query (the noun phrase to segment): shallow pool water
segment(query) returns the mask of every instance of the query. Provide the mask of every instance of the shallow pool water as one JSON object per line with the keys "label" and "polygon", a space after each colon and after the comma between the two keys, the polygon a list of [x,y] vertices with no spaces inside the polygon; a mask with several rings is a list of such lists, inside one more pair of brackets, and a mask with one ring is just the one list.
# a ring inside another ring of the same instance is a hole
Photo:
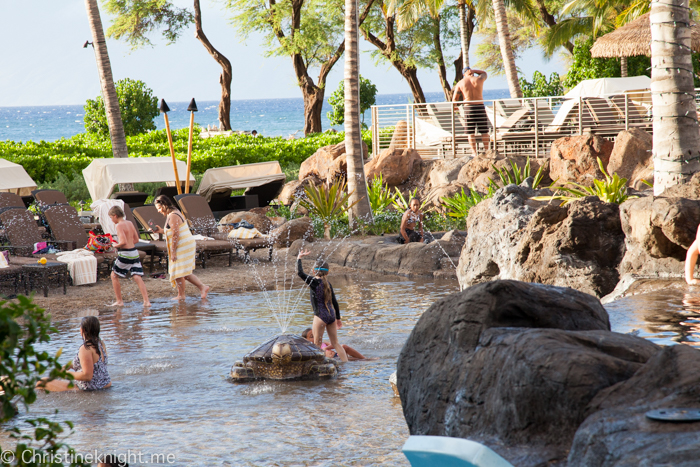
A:
{"label": "shallow pool water", "polygon": [[[131,453],[142,457],[129,465],[148,465],[155,456],[171,454],[172,466],[408,465],[400,450],[408,435],[399,400],[393,396],[388,380],[404,342],[421,314],[436,300],[458,290],[456,281],[425,281],[361,274],[333,278],[345,325],[340,334],[341,342],[351,345],[373,360],[343,364],[337,380],[313,382],[262,382],[235,384],[226,379],[233,363],[262,342],[278,333],[279,327],[269,308],[301,297],[299,311],[291,317],[289,332],[299,333],[312,322],[307,291],[285,295],[279,291],[213,295],[207,304],[190,297],[185,304],[159,300],[148,313],[136,305],[120,310],[79,310],[76,317],[54,323],[59,331],[47,348],[53,353],[63,346],[63,362],[72,359],[81,342],[78,329],[82,315],[99,313],[103,337],[108,349],[113,387],[106,391],[41,395],[29,413],[18,418],[44,416],[73,421],[77,428],[68,441],[79,453]],[[690,295],[686,291],[670,289],[628,297],[606,305],[614,331],[634,333],[660,344],[686,343],[696,346],[700,341],[700,294]],[[2,435],[3,447],[9,441]]]}
{"label": "shallow pool water", "polygon": [[[398,402],[388,382],[403,344],[421,313],[436,300],[458,290],[456,281],[428,282],[386,277],[378,281],[356,277],[332,279],[340,303],[344,325],[340,333],[341,342],[352,346],[375,360],[343,364],[337,380],[313,382],[261,382],[238,384],[226,380],[233,362],[280,330],[267,305],[276,302],[278,291],[267,297],[261,292],[212,296],[207,305],[193,298],[182,304],[158,300],[149,313],[136,306],[116,310],[100,310],[101,335],[107,346],[113,387],[103,392],[42,394],[30,410],[30,416],[49,415],[59,408],[58,420],[72,420],[77,429],[68,441],[79,452],[140,453],[146,461],[157,454],[174,455],[174,465],[192,466],[233,465],[407,465],[400,449],[409,434]],[[79,334],[80,316],[55,323],[59,331],[49,347],[52,352],[64,347],[63,361],[71,360],[82,341]],[[311,323],[310,305],[305,291],[299,313],[293,315],[289,332],[299,333]]]}

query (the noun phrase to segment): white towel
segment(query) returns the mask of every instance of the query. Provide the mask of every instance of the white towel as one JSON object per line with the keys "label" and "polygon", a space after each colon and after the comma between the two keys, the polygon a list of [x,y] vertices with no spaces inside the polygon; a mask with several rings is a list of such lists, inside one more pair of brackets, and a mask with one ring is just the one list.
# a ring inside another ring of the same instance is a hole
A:
{"label": "white towel", "polygon": [[112,235],[114,239],[117,239],[117,233],[116,224],[113,223],[110,218],[108,212],[113,206],[118,206],[124,210],[124,201],[119,199],[99,199],[90,204],[94,215],[99,221],[105,234],[108,233]]}
{"label": "white towel", "polygon": [[57,261],[67,263],[69,272],[74,285],[80,285],[89,284],[97,282],[97,261],[93,253],[84,249],[78,249],[74,250],[56,253]]}
{"label": "white towel", "polygon": [[192,235],[192,237],[195,241],[208,240],[215,240],[215,239],[211,237],[207,237],[202,235],[196,234],[198,235]]}
{"label": "white towel", "polygon": [[3,268],[8,268],[9,266],[9,265],[6,260],[4,255],[1,250],[0,253],[0,269]]}

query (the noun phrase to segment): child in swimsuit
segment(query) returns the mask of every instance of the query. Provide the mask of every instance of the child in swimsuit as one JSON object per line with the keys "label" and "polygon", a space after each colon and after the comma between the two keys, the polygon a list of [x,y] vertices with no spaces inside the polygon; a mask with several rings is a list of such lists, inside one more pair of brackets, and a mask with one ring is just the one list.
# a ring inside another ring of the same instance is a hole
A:
{"label": "child in swimsuit", "polygon": [[126,221],[123,210],[118,206],[113,206],[108,213],[110,218],[116,225],[118,242],[114,246],[118,249],[117,258],[114,263],[111,278],[116,298],[112,306],[124,306],[119,278],[126,278],[129,273],[141,292],[144,302],[144,307],[150,307],[150,303],[146,287],[142,279],[143,274],[143,268],[139,258],[139,252],[133,247],[139,240],[138,234],[134,226],[130,221]]}
{"label": "child in swimsuit", "polygon": [[315,345],[321,347],[324,331],[327,330],[329,338],[339,357],[343,362],[347,362],[348,359],[345,351],[338,341],[337,336],[337,330],[342,327],[339,308],[332,287],[326,278],[330,269],[325,262],[314,268],[315,276],[306,275],[303,270],[301,258],[310,254],[309,250],[300,250],[297,260],[297,271],[299,276],[310,288],[310,295],[314,316],[312,325]]}
{"label": "child in swimsuit", "polygon": [[[357,360],[362,360],[367,359],[360,352],[351,347],[347,345],[343,344],[342,346],[348,356],[348,359]],[[337,352],[335,352],[334,347],[330,344],[322,341],[321,348],[325,353],[328,358],[337,358],[338,356]],[[310,342],[314,343],[314,336],[312,328],[308,328],[302,332],[302,337]]]}
{"label": "child in swimsuit", "polygon": [[67,371],[75,377],[73,382],[66,380],[51,380],[44,378],[37,383],[37,387],[52,392],[59,392],[74,389],[79,389],[84,391],[104,389],[111,387],[111,380],[107,368],[107,354],[103,341],[99,338],[100,326],[98,318],[93,316],[87,316],[82,319],[80,330],[84,342],[79,349],[73,362],[73,369]]}

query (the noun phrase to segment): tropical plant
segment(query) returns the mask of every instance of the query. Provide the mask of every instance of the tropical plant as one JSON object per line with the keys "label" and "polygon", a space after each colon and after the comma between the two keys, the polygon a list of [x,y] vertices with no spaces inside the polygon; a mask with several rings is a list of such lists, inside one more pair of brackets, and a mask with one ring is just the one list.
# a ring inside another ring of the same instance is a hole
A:
{"label": "tropical plant", "polygon": [[523,97],[528,98],[541,97],[560,96],[564,94],[564,88],[560,77],[558,73],[554,72],[550,75],[549,80],[539,71],[535,71],[532,78],[532,82],[528,82],[525,78],[520,77],[520,85],[523,92]]}
{"label": "tropical plant", "polygon": [[218,119],[223,130],[230,130],[230,103],[232,72],[231,62],[213,46],[203,31],[200,4],[199,0],[193,0],[193,8],[194,14],[184,8],[179,8],[169,1],[165,0],[133,0],[129,1],[117,0],[107,0],[106,5],[107,11],[116,17],[114,22],[108,31],[109,36],[118,39],[123,39],[131,45],[132,49],[152,44],[147,35],[153,30],[160,28],[165,39],[170,43],[174,43],[185,28],[194,22],[195,28],[195,36],[222,69],[219,79],[221,87],[221,97],[218,109]]}
{"label": "tropical plant", "polygon": [[125,134],[120,111],[119,101],[114,84],[111,67],[97,0],[86,0],[86,9],[93,40],[92,44],[94,49],[101,86],[102,96],[106,110],[108,129],[112,145],[111,151],[114,158],[128,158],[128,151]]}
{"label": "tropical plant", "polygon": [[300,200],[300,205],[308,210],[311,217],[316,217],[324,224],[324,238],[330,239],[331,224],[344,217],[356,202],[349,204],[348,202],[350,194],[346,193],[346,182],[336,182],[330,185],[326,184],[316,185],[311,184],[305,187],[305,199]]}
{"label": "tropical plant", "polygon": [[383,214],[393,204],[398,194],[392,192],[384,182],[382,173],[379,176],[372,179],[369,184],[368,189],[368,197],[374,215]]}
{"label": "tropical plant", "polygon": [[[327,113],[327,117],[332,125],[342,125],[345,121],[345,92],[344,81],[340,81],[337,89],[331,95],[328,99],[328,104],[332,107],[332,111]],[[368,80],[359,75],[360,87],[360,113],[362,120],[362,128],[368,128],[364,122],[364,113],[376,103],[377,87]]]}
{"label": "tropical plant", "polygon": [[441,205],[448,216],[458,221],[460,228],[464,226],[470,209],[484,200],[492,197],[494,193],[494,188],[490,185],[487,194],[482,194],[470,187],[466,193],[465,192],[463,187],[460,192],[448,198],[443,198],[441,201]]}
{"label": "tropical plant", "polygon": [[[157,129],[154,120],[159,113],[157,98],[152,95],[152,90],[145,85],[142,81],[126,78],[116,83],[116,89],[124,132],[127,136],[131,136]],[[105,137],[109,136],[109,128],[105,108],[105,103],[102,96],[97,96],[94,100],[88,99],[84,107],[84,119],[86,131]]]}
{"label": "tropical plant", "polygon": [[[394,199],[392,203],[396,210],[402,213],[409,209],[410,200],[417,197],[418,187],[408,193],[409,194],[405,198],[398,188],[395,188],[396,194]],[[427,203],[427,200],[423,200],[421,203],[421,210],[423,210]]]}
{"label": "tropical plant", "polygon": [[561,191],[567,194],[557,194],[550,196],[541,196],[533,197],[533,199],[546,201],[551,200],[558,200],[562,201],[561,206],[565,205],[574,200],[582,197],[591,196],[596,196],[602,201],[612,203],[620,204],[626,200],[637,197],[628,195],[627,188],[627,178],[620,178],[615,172],[611,177],[606,171],[600,158],[597,158],[599,168],[605,177],[605,181],[594,180],[592,186],[588,187],[572,182],[567,183],[572,187],[557,187],[557,192]]}
{"label": "tropical plant", "polygon": [[[522,170],[514,161],[509,159],[510,168],[506,167],[500,168],[493,164],[492,163],[492,168],[496,171],[501,183],[501,188],[511,184],[520,185],[523,181],[532,176],[531,173],[531,166],[529,156],[526,163]],[[537,188],[540,184],[544,175],[544,164],[539,167],[539,168],[533,177],[534,179],[532,188]],[[497,182],[490,178],[489,177],[490,185],[495,189],[500,188]]]}
{"label": "tropical plant", "polygon": [[[26,408],[36,401],[37,396],[35,386],[41,375],[48,372],[49,379],[73,377],[58,360],[61,354],[60,349],[54,357],[45,351],[38,351],[35,347],[49,342],[51,333],[58,332],[51,324],[50,316],[42,309],[33,304],[30,298],[19,296],[16,302],[0,301],[0,343],[0,380],[2,412],[0,422],[7,423],[17,414],[16,404],[21,403]],[[33,427],[33,434],[26,434],[18,425],[10,428],[10,436],[16,440],[16,447],[12,450],[3,450],[2,465],[16,465],[9,458],[17,459],[17,465],[36,466],[64,466],[58,454],[64,454],[63,459],[67,459],[66,453],[77,459],[76,452],[63,441],[73,431],[73,424],[69,422],[60,423],[44,417],[25,421]],[[74,461],[66,465],[75,466],[88,466],[89,464]]]}

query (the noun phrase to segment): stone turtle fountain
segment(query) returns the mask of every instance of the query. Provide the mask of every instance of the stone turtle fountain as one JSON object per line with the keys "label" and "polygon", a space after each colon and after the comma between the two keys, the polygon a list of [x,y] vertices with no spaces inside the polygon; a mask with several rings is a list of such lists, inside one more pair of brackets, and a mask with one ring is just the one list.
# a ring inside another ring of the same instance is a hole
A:
{"label": "stone turtle fountain", "polygon": [[231,370],[230,377],[237,382],[245,382],[259,379],[292,380],[324,379],[336,377],[338,372],[336,363],[332,359],[325,357],[325,353],[302,337],[285,334],[281,334],[265,342],[244,356],[243,361],[236,362]]}

